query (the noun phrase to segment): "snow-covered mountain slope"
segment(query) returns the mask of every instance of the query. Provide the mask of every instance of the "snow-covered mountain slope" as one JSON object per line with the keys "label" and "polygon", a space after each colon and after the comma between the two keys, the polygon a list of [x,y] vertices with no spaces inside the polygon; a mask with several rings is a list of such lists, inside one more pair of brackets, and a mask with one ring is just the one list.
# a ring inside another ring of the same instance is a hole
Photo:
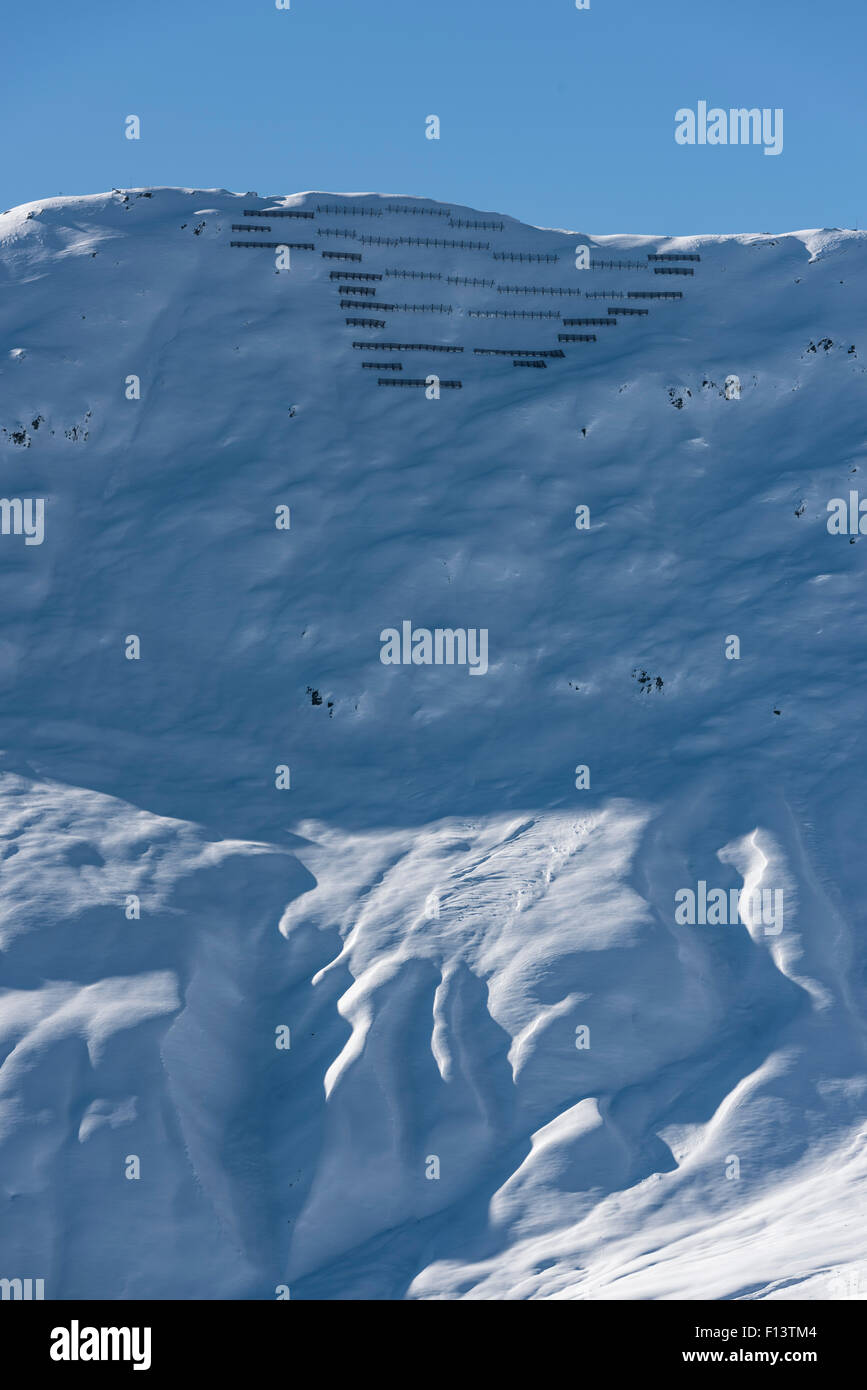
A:
{"label": "snow-covered mountain slope", "polygon": [[[49,200],[0,215],[0,557],[6,598],[0,644],[0,951],[0,1278],[45,1278],[46,1297],[347,1298],[821,1298],[867,1294],[864,868],[860,856],[865,780],[863,543],[835,531],[828,503],[857,493],[867,469],[867,234],[835,231],[673,239],[541,231],[496,214],[397,197],[306,194],[283,198],[157,189]],[[427,664],[443,629],[469,634],[466,663]]]}

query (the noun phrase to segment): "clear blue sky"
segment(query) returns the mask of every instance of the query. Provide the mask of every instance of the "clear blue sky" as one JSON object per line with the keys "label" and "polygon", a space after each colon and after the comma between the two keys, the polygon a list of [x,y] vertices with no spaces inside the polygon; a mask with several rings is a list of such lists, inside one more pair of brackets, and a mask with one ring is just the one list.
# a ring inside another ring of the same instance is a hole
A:
{"label": "clear blue sky", "polygon": [[[805,227],[867,225],[865,189],[867,0],[730,0],[696,5],[685,0],[591,0],[590,11],[576,11],[573,0],[296,0],[286,12],[267,0],[27,0],[8,5],[3,18],[1,208],[53,195],[102,191],[113,186],[178,185],[287,193],[309,189],[417,194],[501,211],[535,223],[600,233],[779,231]],[[711,105],[784,108],[784,150],[777,158],[752,147],[680,147],[674,141],[674,112],[704,99]],[[442,118],[441,140],[424,139],[424,119],[431,113]],[[124,117],[141,117],[141,141],[124,139]]]}

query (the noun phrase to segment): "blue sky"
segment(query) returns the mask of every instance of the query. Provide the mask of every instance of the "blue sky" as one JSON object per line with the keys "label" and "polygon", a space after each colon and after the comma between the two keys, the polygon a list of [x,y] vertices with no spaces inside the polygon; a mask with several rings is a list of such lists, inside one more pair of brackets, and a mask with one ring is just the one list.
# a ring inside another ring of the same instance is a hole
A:
{"label": "blue sky", "polygon": [[[4,130],[0,180],[2,208],[52,195],[102,191],[113,186],[178,185],[287,193],[309,189],[417,194],[503,212],[539,224],[602,233],[781,231],[806,227],[867,225],[865,192],[867,5],[864,0],[735,0],[697,6],[682,0],[593,0],[584,12],[570,0],[296,0],[279,12],[272,0],[81,0],[75,4],[49,1],[6,8],[0,114]],[[675,111],[703,100],[711,106],[782,107],[785,148],[776,158],[755,147],[683,147],[674,143]],[[425,139],[425,116],[441,117],[441,140]],[[141,140],[124,138],[124,118],[141,117]]]}

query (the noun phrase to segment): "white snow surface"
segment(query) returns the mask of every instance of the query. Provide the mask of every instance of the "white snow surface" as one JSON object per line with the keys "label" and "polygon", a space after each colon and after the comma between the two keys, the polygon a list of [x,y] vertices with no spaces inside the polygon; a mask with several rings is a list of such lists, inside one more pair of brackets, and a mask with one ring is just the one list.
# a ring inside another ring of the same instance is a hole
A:
{"label": "white snow surface", "polygon": [[[45,498],[45,541],[0,534],[5,599],[0,655],[0,1277],[45,1278],[47,1298],[273,1298],[284,1284],[295,1299],[770,1299],[867,1296],[867,1060],[865,1026],[865,623],[863,538],[828,533],[827,502],[862,486],[867,472],[867,234],[834,230],[718,237],[605,236],[537,229],[496,214],[394,196],[307,193],[283,197],[163,188],[44,200],[0,215],[0,463],[4,498]],[[380,632],[402,624],[488,630],[490,668],[381,664]],[[786,918],[777,935],[749,916],[725,926],[677,924],[674,894],[697,883],[783,892]],[[558,343],[561,320],[474,317],[520,309],[619,320],[592,343]],[[450,307],[451,313],[383,311],[386,329],[347,326],[340,298]],[[262,240],[315,244],[277,272],[274,250],[230,247],[256,231]],[[694,276],[655,275],[648,254],[699,254]],[[475,347],[566,352],[532,371]],[[461,379],[437,401],[377,379]],[[488,242],[488,249],[360,241],[367,236]],[[451,344],[464,353],[383,352],[376,342]],[[575,269],[575,246],[638,268]],[[580,289],[578,297],[500,293],[501,286]],[[314,219],[244,217],[273,207],[316,212]],[[674,302],[617,297],[665,290],[684,294]],[[375,282],[330,278],[338,270],[384,276]],[[648,307],[647,317],[608,315],[609,307]],[[277,766],[291,766],[291,788],[276,789]],[[391,358],[403,373],[361,368]],[[495,260],[498,251],[557,261]]]}

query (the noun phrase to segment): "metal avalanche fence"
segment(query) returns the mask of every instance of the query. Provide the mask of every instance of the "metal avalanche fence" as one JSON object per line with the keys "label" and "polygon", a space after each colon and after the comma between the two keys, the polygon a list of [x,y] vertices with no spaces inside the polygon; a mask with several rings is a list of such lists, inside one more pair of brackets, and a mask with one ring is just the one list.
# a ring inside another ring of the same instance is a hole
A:
{"label": "metal avalanche fence", "polygon": [[[389,236],[363,232],[361,227],[328,225],[315,227],[315,237],[355,243],[352,248],[321,250],[320,259],[340,263],[327,271],[327,280],[335,289],[344,327],[377,332],[387,327],[387,316],[398,313],[483,322],[510,319],[558,326],[556,336],[558,347],[541,346],[516,349],[482,345],[471,348],[475,359],[510,359],[514,367],[543,370],[554,362],[565,362],[568,346],[597,344],[599,328],[615,328],[623,320],[638,321],[649,316],[650,308],[638,307],[633,301],[682,301],[682,291],[627,290],[614,284],[610,289],[590,289],[575,283],[556,284],[498,283],[492,278],[394,265],[375,270],[351,268],[364,261],[361,247],[370,248],[374,262],[378,246],[489,253],[493,261],[553,266],[561,260],[560,253],[493,249],[489,241],[406,234]],[[333,218],[372,219],[387,216],[437,217],[454,230],[503,233],[507,224],[501,220],[457,216],[449,209],[390,203],[378,205],[316,204],[315,209],[274,207],[242,210],[249,223],[232,222],[231,248],[316,251],[316,243],[276,240],[276,219],[315,222],[317,214]],[[487,303],[380,301],[380,286],[388,280],[438,283],[443,286],[527,298],[580,298],[607,302],[603,318],[592,313],[565,318],[561,309],[506,309]],[[352,349],[368,354],[361,368],[378,374],[377,385],[420,389],[428,384],[429,377],[404,377],[402,362],[379,359],[393,353],[456,354],[466,351],[462,344],[429,342],[379,342],[371,336],[367,341],[352,341]],[[674,251],[647,253],[645,260],[600,255],[577,269],[692,277],[699,253]],[[441,389],[462,389],[463,381],[436,382]]]}

